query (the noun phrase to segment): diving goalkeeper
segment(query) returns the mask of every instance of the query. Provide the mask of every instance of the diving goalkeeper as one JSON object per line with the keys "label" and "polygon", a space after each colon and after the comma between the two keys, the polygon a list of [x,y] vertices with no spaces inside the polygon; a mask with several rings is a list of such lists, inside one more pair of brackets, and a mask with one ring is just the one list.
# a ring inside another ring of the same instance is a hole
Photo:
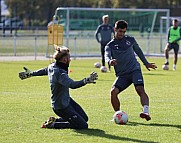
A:
{"label": "diving goalkeeper", "polygon": [[48,128],[63,129],[67,128],[76,129],[87,129],[88,127],[87,120],[88,122],[88,117],[82,107],[71,98],[69,94],[69,88],[75,89],[87,85],[85,84],[94,83],[98,78],[98,76],[96,72],[92,72],[89,77],[83,79],[79,81],[75,81],[71,79],[68,75],[68,68],[71,60],[70,58],[69,49],[65,47],[62,47],[55,45],[56,51],[54,55],[53,56],[55,60],[55,62],[51,64],[46,68],[41,69],[36,71],[30,71],[29,69],[25,68],[24,67],[25,71],[19,73],[19,77],[23,80],[32,76],[39,76],[48,75],[52,94],[51,99],[52,108],[55,114],[59,116],[59,118],[51,117],[44,123],[43,122],[42,128]]}

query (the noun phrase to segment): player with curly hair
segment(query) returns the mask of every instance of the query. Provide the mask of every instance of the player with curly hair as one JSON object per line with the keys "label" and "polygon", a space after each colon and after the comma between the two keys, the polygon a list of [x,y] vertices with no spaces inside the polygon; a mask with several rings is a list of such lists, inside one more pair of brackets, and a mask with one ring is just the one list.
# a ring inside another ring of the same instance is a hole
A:
{"label": "player with curly hair", "polygon": [[40,69],[36,71],[30,71],[26,67],[24,72],[19,72],[19,76],[22,80],[33,76],[39,76],[48,75],[50,84],[51,92],[51,100],[52,108],[55,114],[59,116],[59,118],[51,117],[44,123],[43,122],[42,128],[48,128],[63,129],[67,128],[76,129],[87,129],[88,127],[87,120],[88,122],[88,117],[87,115],[80,105],[73,100],[70,96],[69,92],[69,88],[74,89],[80,88],[80,87],[84,86],[89,83],[95,83],[95,80],[99,79],[98,78],[98,76],[96,72],[92,72],[89,77],[83,79],[78,81],[75,81],[68,76],[68,68],[71,60],[70,57],[69,49],[66,47],[62,47],[55,45],[56,52],[53,56],[55,60],[55,62],[51,63],[48,67]]}

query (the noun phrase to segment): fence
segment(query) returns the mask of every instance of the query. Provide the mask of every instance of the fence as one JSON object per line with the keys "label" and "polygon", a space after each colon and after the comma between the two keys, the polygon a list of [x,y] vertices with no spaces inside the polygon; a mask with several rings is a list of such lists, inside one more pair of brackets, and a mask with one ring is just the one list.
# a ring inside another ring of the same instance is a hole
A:
{"label": "fence", "polygon": [[[5,37],[1,36],[0,39],[0,56],[34,56],[36,61],[36,56],[44,56],[48,57],[52,55],[52,47],[48,45],[48,38],[46,34],[43,35],[36,32],[36,34],[26,35],[28,34],[21,34],[15,35],[9,36],[11,35],[6,35]],[[94,31],[74,31],[74,33],[71,33],[69,37],[69,47],[71,52],[71,56],[75,58],[78,57],[99,57],[100,55],[100,46],[97,42],[94,36]],[[163,50],[163,49],[160,48],[160,38],[159,34],[156,33],[152,35],[152,39],[149,39],[148,33],[141,33],[128,31],[127,35],[128,34],[130,34],[135,37],[140,46],[145,54],[150,55],[158,55],[162,54]],[[64,44],[65,42],[65,37],[63,42]]]}

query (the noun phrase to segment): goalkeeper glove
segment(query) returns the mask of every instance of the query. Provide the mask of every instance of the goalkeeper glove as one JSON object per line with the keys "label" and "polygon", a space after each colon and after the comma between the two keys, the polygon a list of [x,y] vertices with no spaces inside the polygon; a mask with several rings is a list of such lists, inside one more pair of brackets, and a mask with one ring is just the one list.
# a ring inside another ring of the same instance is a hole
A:
{"label": "goalkeeper glove", "polygon": [[92,72],[89,77],[85,78],[84,81],[85,84],[90,83],[94,83],[95,84],[97,82],[93,81],[98,79],[98,74],[96,72]]}
{"label": "goalkeeper glove", "polygon": [[23,80],[27,78],[30,78],[32,76],[32,72],[28,69],[25,67],[23,67],[25,71],[23,72],[19,72],[19,77],[22,81]]}

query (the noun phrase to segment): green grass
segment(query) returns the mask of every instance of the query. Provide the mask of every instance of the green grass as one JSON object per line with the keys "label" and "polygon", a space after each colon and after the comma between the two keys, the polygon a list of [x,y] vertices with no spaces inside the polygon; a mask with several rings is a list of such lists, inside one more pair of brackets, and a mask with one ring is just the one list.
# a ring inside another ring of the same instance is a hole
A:
{"label": "green grass", "polygon": [[111,86],[115,79],[114,72],[108,73],[103,73],[93,67],[94,62],[101,60],[97,59],[81,60],[72,60],[70,68],[73,71],[69,74],[73,79],[78,80],[88,76],[90,72],[94,70],[98,72],[99,78],[96,85],[91,84],[75,90],[70,90],[71,95],[86,111],[89,117],[89,130],[78,130],[66,129],[62,130],[46,129],[41,129],[40,127],[45,120],[50,116],[55,116],[51,108],[50,101],[50,91],[48,79],[47,77],[33,77],[29,79],[21,81],[18,77],[18,72],[22,71],[22,67],[25,66],[33,70],[45,67],[49,64],[49,61],[7,62],[0,62],[0,100],[1,104],[0,109],[0,137],[1,143],[58,143],[62,142],[71,143],[75,142],[76,143],[110,143],[126,142],[149,143],[181,143],[181,117],[180,113],[181,109],[181,87],[181,63],[179,58],[177,69],[175,72],[171,70],[167,71],[163,71],[160,65],[164,62],[164,58],[148,58],[149,62],[154,62],[158,65],[158,69],[149,71],[142,67],[145,81],[145,88],[150,98],[150,111],[152,118],[152,120],[148,122],[138,117],[141,110],[141,106],[139,101],[139,97],[136,93],[132,85],[122,93],[119,97],[121,101],[121,106],[122,110],[126,111],[129,117],[129,122],[125,125],[117,125],[113,122],[110,122],[114,113],[109,100],[109,93]]}

